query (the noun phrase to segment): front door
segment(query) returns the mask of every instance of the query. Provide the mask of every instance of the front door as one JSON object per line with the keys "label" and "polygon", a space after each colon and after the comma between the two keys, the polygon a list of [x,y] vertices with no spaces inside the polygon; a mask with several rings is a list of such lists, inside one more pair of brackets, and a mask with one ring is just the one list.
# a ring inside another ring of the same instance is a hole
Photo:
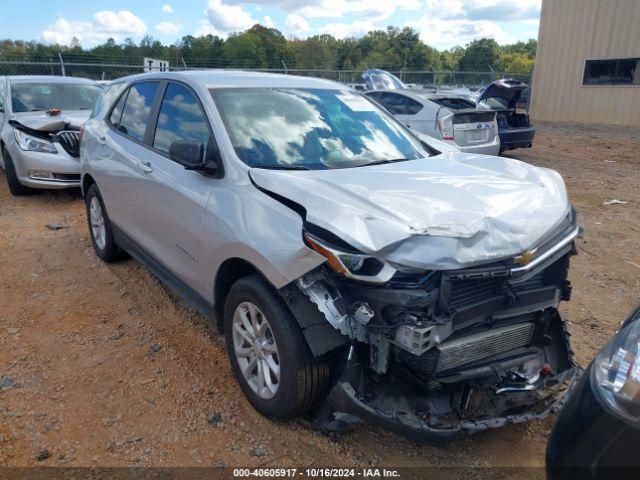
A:
{"label": "front door", "polygon": [[204,292],[204,279],[209,272],[205,272],[204,246],[206,241],[204,237],[203,221],[208,197],[216,183],[216,179],[188,169],[169,155],[174,142],[194,142],[203,144],[205,156],[213,150],[213,138],[208,121],[197,95],[186,85],[175,82],[168,82],[157,114],[155,130],[148,138],[151,147],[142,158],[143,162],[142,178],[138,189],[144,217],[140,219],[143,235],[142,244],[150,254],[190,287],[206,297],[210,297],[210,292]]}
{"label": "front door", "polygon": [[111,112],[108,121],[110,125],[96,128],[96,138],[91,140],[96,143],[91,148],[95,168],[100,170],[100,187],[108,214],[113,224],[138,243],[142,243],[144,236],[140,219],[145,217],[145,205],[140,202],[139,184],[143,179],[142,163],[149,150],[145,142],[147,127],[156,98],[162,84],[160,81],[148,81],[133,84],[128,91],[123,94]]}

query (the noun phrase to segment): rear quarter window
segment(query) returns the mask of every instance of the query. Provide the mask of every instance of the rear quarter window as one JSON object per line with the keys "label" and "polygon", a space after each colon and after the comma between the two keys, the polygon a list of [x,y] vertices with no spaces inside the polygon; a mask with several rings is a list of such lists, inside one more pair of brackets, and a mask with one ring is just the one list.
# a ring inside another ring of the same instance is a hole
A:
{"label": "rear quarter window", "polygon": [[91,117],[95,117],[101,112],[107,110],[126,87],[126,83],[122,82],[106,86],[98,99],[95,104],[92,112]]}

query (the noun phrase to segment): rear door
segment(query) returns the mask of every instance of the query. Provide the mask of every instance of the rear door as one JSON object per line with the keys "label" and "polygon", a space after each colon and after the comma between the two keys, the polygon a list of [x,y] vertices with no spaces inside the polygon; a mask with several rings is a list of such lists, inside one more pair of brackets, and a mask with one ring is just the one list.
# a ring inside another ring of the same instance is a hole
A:
{"label": "rear door", "polygon": [[139,190],[143,175],[143,166],[144,158],[148,153],[148,146],[144,143],[151,112],[156,102],[162,81],[156,80],[134,83],[121,96],[109,114],[104,128],[97,132],[96,148],[92,148],[93,164],[99,175],[97,180],[111,221],[120,229],[135,241],[139,242],[145,237],[141,226],[140,219],[144,217],[144,206],[139,204]]}
{"label": "rear door", "polygon": [[213,187],[218,184],[217,179],[191,170],[174,160],[169,154],[172,142],[193,141],[203,144],[206,159],[218,150],[208,120],[197,94],[188,86],[179,82],[169,81],[163,87],[157,115],[152,121],[148,137],[149,147],[145,153],[143,163],[144,167],[138,187],[140,212],[144,214],[138,220],[141,226],[141,242],[146,251],[190,287],[206,297],[210,297],[210,292],[204,291],[204,279],[209,272],[204,272],[205,264],[205,243],[203,224],[206,204]]}

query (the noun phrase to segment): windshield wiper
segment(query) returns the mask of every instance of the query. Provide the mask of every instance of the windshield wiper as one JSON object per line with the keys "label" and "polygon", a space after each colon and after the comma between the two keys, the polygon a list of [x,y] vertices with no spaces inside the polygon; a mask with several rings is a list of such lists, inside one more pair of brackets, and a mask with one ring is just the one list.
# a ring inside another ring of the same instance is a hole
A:
{"label": "windshield wiper", "polygon": [[275,164],[273,165],[251,165],[252,168],[268,169],[279,170],[309,170],[311,169],[303,165],[289,165]]}
{"label": "windshield wiper", "polygon": [[404,161],[408,161],[410,159],[405,158],[401,158],[397,159],[390,159],[378,160],[363,164],[357,166],[360,167],[370,166],[377,165],[400,162]]}

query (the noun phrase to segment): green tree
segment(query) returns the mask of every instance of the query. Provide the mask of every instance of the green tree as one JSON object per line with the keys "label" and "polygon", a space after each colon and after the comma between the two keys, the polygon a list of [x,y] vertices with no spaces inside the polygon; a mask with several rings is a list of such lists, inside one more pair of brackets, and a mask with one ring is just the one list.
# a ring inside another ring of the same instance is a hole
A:
{"label": "green tree", "polygon": [[500,47],[495,40],[486,38],[473,41],[467,45],[463,54],[460,58],[458,64],[459,69],[465,71],[489,71],[492,69],[496,71],[500,70]]}
{"label": "green tree", "polygon": [[224,42],[223,49],[223,58],[228,66],[239,68],[266,68],[268,65],[267,59],[263,49],[261,47],[259,38],[255,35],[246,32],[239,34],[233,34]]}

